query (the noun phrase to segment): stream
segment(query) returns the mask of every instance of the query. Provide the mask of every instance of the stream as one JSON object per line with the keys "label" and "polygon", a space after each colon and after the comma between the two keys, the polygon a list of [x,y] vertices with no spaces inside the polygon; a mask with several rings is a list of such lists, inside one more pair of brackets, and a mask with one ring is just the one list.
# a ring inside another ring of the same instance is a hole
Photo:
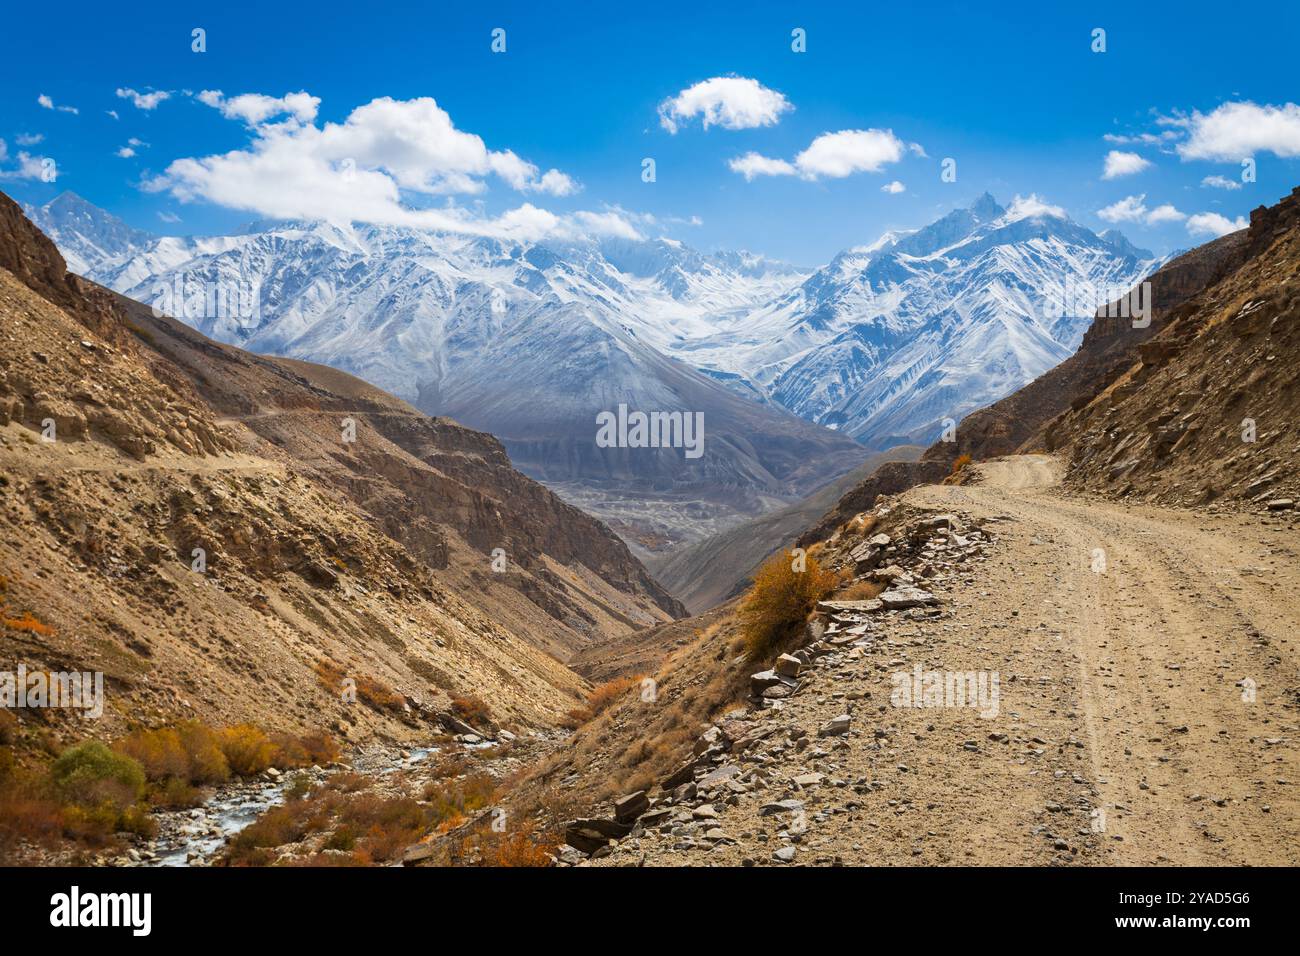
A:
{"label": "stream", "polygon": [[[303,770],[285,772],[277,779],[261,779],[221,785],[199,808],[157,811],[155,815],[160,830],[142,861],[143,865],[158,867],[208,865],[217,857],[228,840],[256,820],[267,810],[284,802],[286,790],[297,775],[308,774],[314,787],[344,768],[324,769],[314,767]],[[408,750],[358,754],[350,768],[353,772],[385,776],[413,766],[439,752],[439,748],[413,748]]]}

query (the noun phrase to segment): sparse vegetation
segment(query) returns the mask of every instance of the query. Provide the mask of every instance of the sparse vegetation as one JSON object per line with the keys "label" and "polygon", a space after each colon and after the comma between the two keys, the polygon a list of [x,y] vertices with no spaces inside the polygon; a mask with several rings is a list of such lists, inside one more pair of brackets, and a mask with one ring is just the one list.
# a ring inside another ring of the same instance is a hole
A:
{"label": "sparse vegetation", "polygon": [[[366,675],[350,673],[340,664],[327,658],[322,658],[315,663],[314,670],[321,683],[331,694],[338,695],[350,686],[354,689],[358,700],[378,710],[401,710],[404,703],[402,696],[378,679]],[[349,686],[344,682],[349,680],[353,683]]]}
{"label": "sparse vegetation", "polygon": [[[232,840],[222,861],[229,865],[269,865],[278,861],[275,850],[318,836],[318,850],[305,856],[301,854],[285,862],[307,865],[372,865],[391,861],[430,832],[444,832],[464,822],[469,816],[490,806],[496,791],[491,777],[475,774],[448,781],[429,782],[419,800],[408,796],[387,796],[372,792],[373,779],[353,774],[338,774],[324,786],[313,790],[290,788],[285,803],[268,810]],[[501,850],[507,858],[526,858],[524,847],[508,847]]]}
{"label": "sparse vegetation", "polygon": [[769,559],[755,575],[753,586],[739,612],[747,653],[752,660],[770,653],[798,625],[803,625],[819,600],[826,596],[836,584],[835,575],[823,568],[814,556],[804,555],[801,570],[793,552],[786,551]]}
{"label": "sparse vegetation", "polygon": [[41,620],[30,612],[25,612],[17,617],[4,616],[0,618],[4,626],[11,629],[36,634],[42,636],[49,636],[54,634],[54,627]]}
{"label": "sparse vegetation", "polygon": [[486,727],[491,723],[492,717],[490,707],[478,697],[471,695],[453,697],[450,703],[452,713],[460,719],[476,727]]}
{"label": "sparse vegetation", "polygon": [[570,710],[567,715],[570,727],[574,727],[590,721],[606,711],[616,702],[626,696],[629,691],[640,686],[644,675],[625,675],[599,685],[589,694],[584,706]]}

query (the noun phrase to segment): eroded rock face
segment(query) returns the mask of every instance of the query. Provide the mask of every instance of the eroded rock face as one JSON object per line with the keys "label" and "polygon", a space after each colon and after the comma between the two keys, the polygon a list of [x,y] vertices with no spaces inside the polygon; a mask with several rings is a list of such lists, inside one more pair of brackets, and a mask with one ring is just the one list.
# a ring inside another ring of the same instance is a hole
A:
{"label": "eroded rock face", "polygon": [[1275,205],[1254,210],[1249,229],[1210,244],[1204,251],[1230,240],[1230,254],[1220,255],[1215,271],[1206,267],[1183,277],[1184,300],[1165,312],[1158,332],[1138,346],[1138,360],[1126,363],[1112,387],[1095,389],[1090,400],[1061,415],[1049,428],[1051,446],[1068,454],[1067,484],[1112,494],[1156,499],[1168,504],[1204,506],[1220,500],[1266,512],[1268,500],[1300,493],[1297,471],[1300,455],[1295,429],[1300,410],[1293,372],[1300,342],[1300,190]]}

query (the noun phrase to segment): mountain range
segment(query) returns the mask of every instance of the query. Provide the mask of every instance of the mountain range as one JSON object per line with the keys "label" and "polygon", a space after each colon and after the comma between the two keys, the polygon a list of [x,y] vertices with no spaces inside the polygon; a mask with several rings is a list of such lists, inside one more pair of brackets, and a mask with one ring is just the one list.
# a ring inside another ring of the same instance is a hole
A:
{"label": "mountain range", "polygon": [[[863,463],[871,450],[932,441],[944,425],[1015,390],[1072,354],[1097,304],[1056,314],[1044,306],[1055,290],[1128,288],[1160,264],[1115,232],[1098,235],[1035,200],[1018,200],[1006,209],[987,195],[917,231],[888,233],[871,245],[845,251],[814,271],[743,252],[704,253],[666,238],[526,243],[360,224],[261,221],[235,235],[203,238],[149,237],[69,192],[43,207],[25,210],[84,276],[181,319],[213,338],[254,351],[311,360],[347,371],[418,406],[498,436],[518,468],[612,525],[643,558],[708,536],[746,519],[797,501]],[[604,448],[596,442],[596,416],[622,404],[633,410],[704,413],[705,455],[693,461],[678,448]]]}

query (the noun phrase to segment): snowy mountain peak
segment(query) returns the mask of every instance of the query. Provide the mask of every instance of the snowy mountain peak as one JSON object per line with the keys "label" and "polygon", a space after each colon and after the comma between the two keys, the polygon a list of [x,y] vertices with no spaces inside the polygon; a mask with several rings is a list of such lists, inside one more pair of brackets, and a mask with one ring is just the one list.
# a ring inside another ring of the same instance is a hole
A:
{"label": "snowy mountain peak", "polygon": [[99,269],[147,247],[156,237],[128,226],[125,222],[70,191],[66,191],[41,207],[24,206],[24,212],[42,231],[55,240],[71,271],[80,274]]}

